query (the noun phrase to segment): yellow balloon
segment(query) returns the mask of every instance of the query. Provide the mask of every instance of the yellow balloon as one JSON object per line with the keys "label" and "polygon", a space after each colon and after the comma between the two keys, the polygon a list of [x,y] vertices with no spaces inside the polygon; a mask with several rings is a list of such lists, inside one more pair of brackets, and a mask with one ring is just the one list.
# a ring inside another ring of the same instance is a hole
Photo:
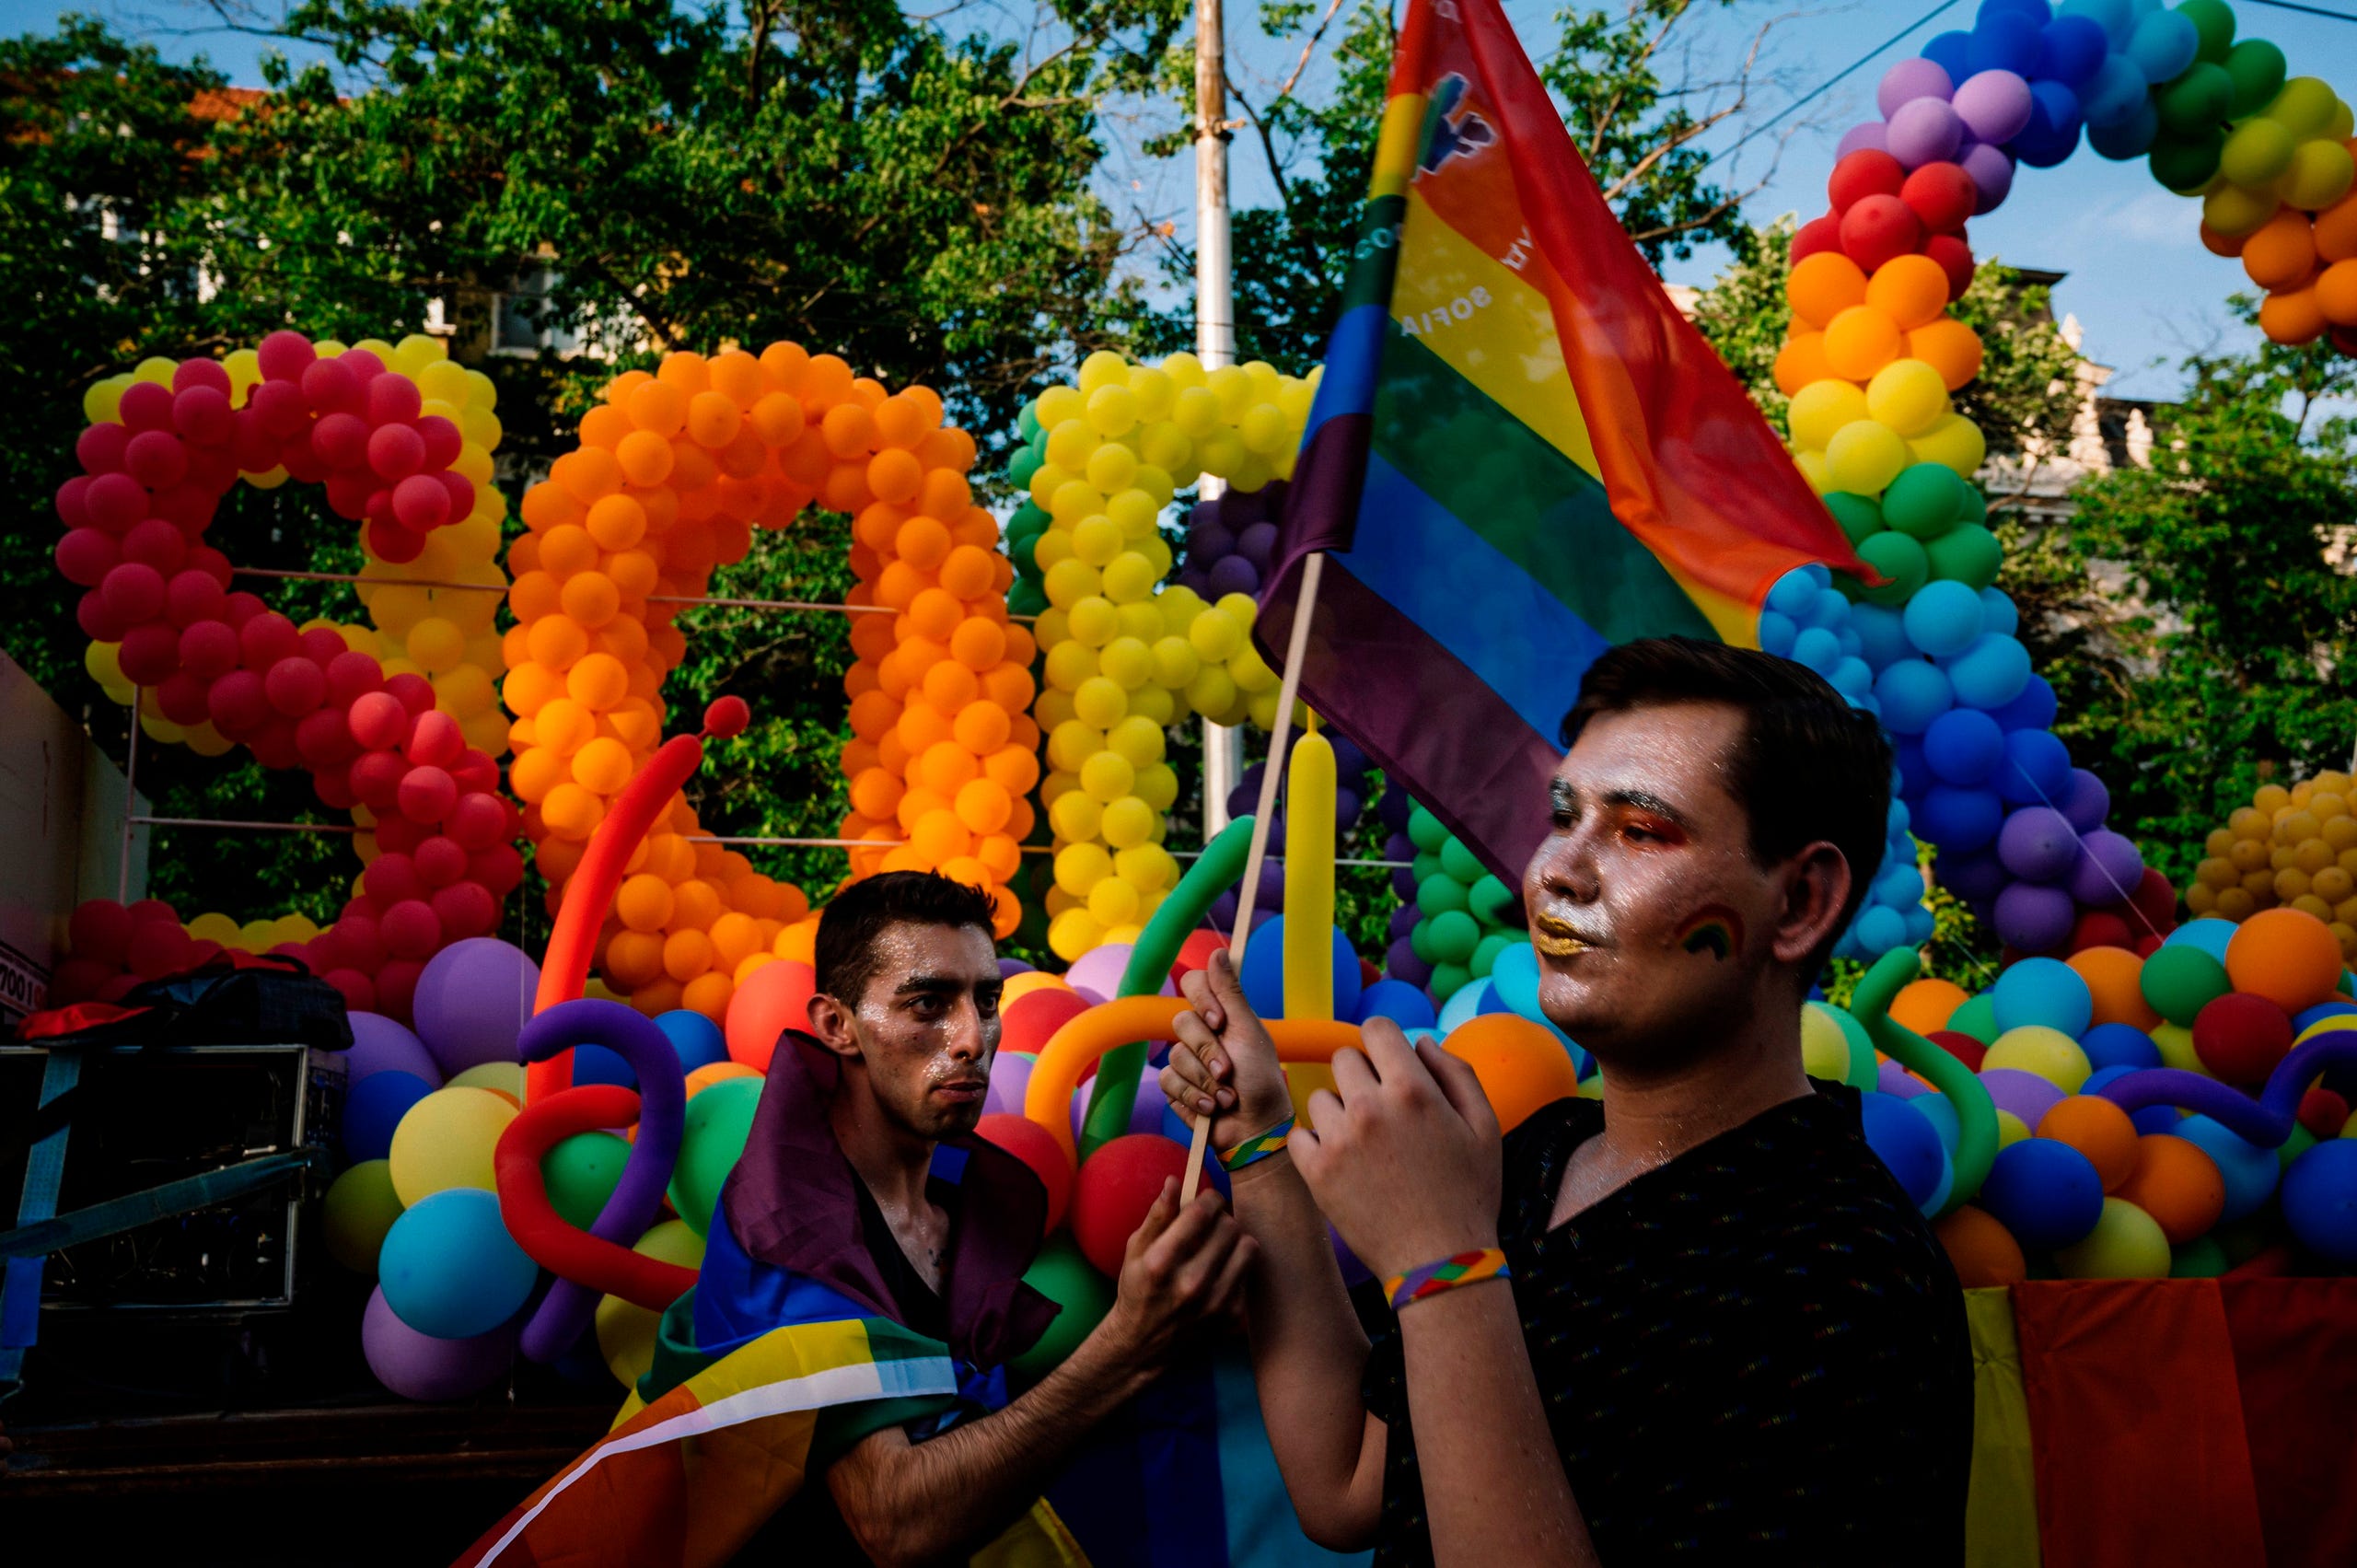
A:
{"label": "yellow balloon", "polygon": [[454,1084],[427,1095],[409,1109],[395,1131],[388,1161],[392,1187],[404,1206],[412,1206],[434,1192],[462,1187],[496,1191],[493,1157],[498,1138],[518,1113],[516,1104],[488,1089]]}
{"label": "yellow balloon", "polygon": [[[625,1387],[634,1386],[652,1367],[659,1314],[619,1297],[609,1295],[600,1299],[593,1317],[600,1354],[611,1371]],[[681,1220],[663,1221],[649,1229],[632,1249],[639,1254],[690,1269],[701,1268],[706,1241]]]}
{"label": "yellow balloon", "polygon": [[1895,360],[1875,373],[1867,389],[1866,397],[1871,417],[1905,437],[1927,431],[1949,407],[1947,394],[1939,372],[1927,363],[1914,358]]}
{"label": "yellow balloon", "polygon": [[1827,472],[1838,489],[1851,494],[1878,495],[1910,461],[1909,444],[1892,428],[1871,417],[1851,422],[1835,434],[1826,449]]}
{"label": "yellow balloon", "polygon": [[1788,424],[1794,447],[1803,449],[1827,449],[1835,435],[1847,426],[1870,416],[1864,392],[1849,381],[1829,377],[1807,384],[1793,396],[1788,412]]}
{"label": "yellow balloon", "polygon": [[1968,480],[1978,471],[1986,455],[1986,441],[1978,426],[1959,413],[1949,412],[1935,422],[1925,433],[1907,442],[1913,461],[1939,463]]}
{"label": "yellow balloon", "polygon": [[388,1160],[377,1159],[356,1163],[337,1177],[325,1197],[322,1218],[324,1237],[329,1254],[341,1267],[364,1276],[375,1277],[383,1238],[405,1207],[392,1185]]}

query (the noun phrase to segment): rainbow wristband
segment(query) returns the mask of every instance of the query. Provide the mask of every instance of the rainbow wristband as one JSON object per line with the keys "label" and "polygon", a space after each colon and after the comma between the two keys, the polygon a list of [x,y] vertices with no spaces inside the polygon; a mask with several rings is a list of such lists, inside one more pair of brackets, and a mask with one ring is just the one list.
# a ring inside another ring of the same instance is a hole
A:
{"label": "rainbow wristband", "polygon": [[1505,1253],[1500,1249],[1492,1248],[1464,1252],[1387,1278],[1383,1283],[1395,1313],[1410,1304],[1457,1287],[1493,1279],[1510,1279]]}
{"label": "rainbow wristband", "polygon": [[1283,1150],[1289,1134],[1295,1125],[1295,1116],[1290,1115],[1272,1127],[1243,1141],[1220,1156],[1220,1163],[1226,1171],[1233,1172]]}

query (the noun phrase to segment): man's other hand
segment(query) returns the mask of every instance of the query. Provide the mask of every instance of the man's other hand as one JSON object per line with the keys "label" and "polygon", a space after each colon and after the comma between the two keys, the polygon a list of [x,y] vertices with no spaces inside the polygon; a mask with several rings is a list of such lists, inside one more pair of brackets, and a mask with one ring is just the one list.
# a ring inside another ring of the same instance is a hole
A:
{"label": "man's other hand", "polygon": [[1206,967],[1181,977],[1181,992],[1190,1009],[1175,1018],[1176,1039],[1158,1082],[1168,1102],[1190,1128],[1208,1109],[1213,1114],[1209,1144],[1219,1154],[1281,1123],[1294,1112],[1285,1077],[1268,1032],[1247,1000],[1228,951],[1214,950]]}
{"label": "man's other hand", "polygon": [[1245,1278],[1257,1256],[1257,1244],[1242,1231],[1218,1193],[1206,1190],[1182,1210],[1178,1198],[1178,1180],[1166,1180],[1163,1191],[1129,1242],[1118,1283],[1117,1301],[1099,1329],[1132,1365],[1159,1365],[1169,1359],[1197,1327],[1239,1311]]}

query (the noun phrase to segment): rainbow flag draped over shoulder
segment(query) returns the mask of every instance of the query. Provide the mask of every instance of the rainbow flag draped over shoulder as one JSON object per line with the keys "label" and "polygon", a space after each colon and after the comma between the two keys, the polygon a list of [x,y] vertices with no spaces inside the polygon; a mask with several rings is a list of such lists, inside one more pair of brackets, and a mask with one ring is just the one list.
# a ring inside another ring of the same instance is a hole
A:
{"label": "rainbow flag draped over shoulder", "polygon": [[1371,186],[1254,636],[1274,662],[1285,656],[1304,561],[1329,552],[1301,678],[1301,694],[1411,789],[1512,886],[1547,827],[1546,782],[1560,754],[1557,732],[1586,667],[1610,644],[1672,633],[1755,646],[1758,610],[1776,578],[1810,561],[1859,569],[1847,541],[1734,377],[1674,305],[1608,208],[1495,0],[1412,0],[1397,49]]}

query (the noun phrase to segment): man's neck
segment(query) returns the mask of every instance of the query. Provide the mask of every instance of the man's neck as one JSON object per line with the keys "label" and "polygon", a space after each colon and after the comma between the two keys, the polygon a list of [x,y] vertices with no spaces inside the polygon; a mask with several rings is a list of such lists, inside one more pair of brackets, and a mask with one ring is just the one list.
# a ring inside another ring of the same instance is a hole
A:
{"label": "man's neck", "polygon": [[1604,1147],[1613,1158],[1651,1165],[1662,1164],[1772,1108],[1812,1092],[1800,1061],[1797,1005],[1785,1017],[1780,1006],[1761,1006],[1747,1029],[1692,1051],[1676,1053],[1668,1062],[1621,1065],[1599,1062],[1606,1121]]}
{"label": "man's neck", "polygon": [[827,1108],[828,1121],[844,1156],[883,1209],[905,1214],[921,1212],[927,1203],[926,1188],[935,1143],[911,1133],[893,1121],[873,1097],[863,1074],[848,1071]]}

